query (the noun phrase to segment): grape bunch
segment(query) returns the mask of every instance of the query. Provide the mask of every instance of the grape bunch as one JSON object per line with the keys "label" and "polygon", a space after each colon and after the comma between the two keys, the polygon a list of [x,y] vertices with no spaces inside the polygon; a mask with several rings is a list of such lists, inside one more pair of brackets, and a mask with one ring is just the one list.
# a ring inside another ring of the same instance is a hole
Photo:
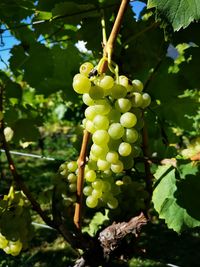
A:
{"label": "grape bunch", "polygon": [[104,74],[98,74],[98,65],[96,69],[89,61],[80,66],[80,72],[74,76],[73,83],[73,88],[78,94],[82,94],[83,102],[88,106],[85,110],[85,118],[83,121],[83,126],[88,132],[92,134],[92,143],[87,163],[85,169],[85,177],[86,185],[83,192],[86,197],[86,206],[93,208],[102,204],[114,209],[118,205],[116,188],[120,189],[116,184],[117,179],[121,178],[121,174],[125,176],[124,171],[132,169],[134,165],[134,158],[140,154],[140,146],[141,136],[139,132],[143,126],[143,109],[147,107],[151,101],[150,97],[147,93],[143,93],[143,85],[141,81],[136,79],[131,82],[126,76],[122,75],[119,76],[117,70],[114,77]]}
{"label": "grape bunch", "polygon": [[4,195],[0,202],[0,248],[4,250],[4,252],[13,256],[17,256],[23,248],[26,249],[30,240],[32,236],[31,232],[32,232],[33,228],[31,224],[31,218],[29,210],[27,201],[25,197],[21,191],[14,191],[12,186],[8,195]]}

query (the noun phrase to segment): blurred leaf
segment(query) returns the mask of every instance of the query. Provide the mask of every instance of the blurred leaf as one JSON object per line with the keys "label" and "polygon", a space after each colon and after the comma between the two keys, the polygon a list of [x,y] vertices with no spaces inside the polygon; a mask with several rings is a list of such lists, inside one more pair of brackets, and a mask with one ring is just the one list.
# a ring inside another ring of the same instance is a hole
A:
{"label": "blurred leaf", "polygon": [[33,119],[29,118],[27,119],[21,119],[17,120],[15,124],[14,124],[12,128],[13,128],[14,132],[14,139],[17,143],[19,140],[26,141],[36,141],[39,139],[40,135],[38,128],[35,126],[35,122]]}

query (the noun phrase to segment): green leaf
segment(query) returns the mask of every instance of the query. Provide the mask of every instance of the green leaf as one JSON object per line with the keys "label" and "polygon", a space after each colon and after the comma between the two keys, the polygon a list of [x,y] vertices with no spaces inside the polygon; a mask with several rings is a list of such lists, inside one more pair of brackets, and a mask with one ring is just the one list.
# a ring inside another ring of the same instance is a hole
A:
{"label": "green leaf", "polygon": [[100,212],[96,212],[92,219],[91,220],[89,226],[85,227],[84,227],[83,231],[86,232],[92,236],[95,236],[96,233],[105,222],[109,219],[108,216],[108,210],[106,210],[105,212],[105,216],[104,214]]}
{"label": "green leaf", "polygon": [[200,19],[200,2],[197,0],[189,0],[191,1],[185,0],[148,0],[147,8],[152,8],[157,8],[156,9],[160,15],[166,17],[166,18],[172,25],[175,31],[181,30],[179,29],[181,28],[186,28],[192,21]]}
{"label": "green leaf", "polygon": [[22,96],[22,90],[21,86],[17,83],[14,82],[10,80],[6,83],[5,90],[7,99],[8,98],[16,98],[20,99]]}
{"label": "green leaf", "polygon": [[[156,210],[159,214],[159,218],[164,219],[169,228],[170,228],[177,232],[180,232],[187,227],[194,228],[192,227],[200,226],[200,221],[191,214],[188,210],[188,206],[186,205],[183,207],[180,196],[183,196],[185,188],[181,188],[179,184],[177,187],[178,182],[177,177],[177,173],[175,169],[173,169],[165,175],[160,181],[157,185],[153,192],[153,196],[152,199],[154,206]],[[196,202],[198,203],[199,196],[195,195]],[[180,197],[177,201],[177,194]],[[191,195],[192,193],[191,187],[190,187]]]}

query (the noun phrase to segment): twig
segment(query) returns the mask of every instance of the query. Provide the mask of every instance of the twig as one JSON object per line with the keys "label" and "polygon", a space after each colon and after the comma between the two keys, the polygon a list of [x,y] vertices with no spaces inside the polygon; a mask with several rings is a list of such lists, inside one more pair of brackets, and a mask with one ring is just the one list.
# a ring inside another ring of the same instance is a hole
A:
{"label": "twig", "polygon": [[84,132],[81,149],[78,161],[78,169],[77,188],[77,199],[75,207],[74,219],[74,223],[79,230],[81,229],[81,225],[82,207],[83,187],[84,179],[84,171],[86,160],[86,154],[88,142],[89,142],[90,134],[87,130],[84,130]]}

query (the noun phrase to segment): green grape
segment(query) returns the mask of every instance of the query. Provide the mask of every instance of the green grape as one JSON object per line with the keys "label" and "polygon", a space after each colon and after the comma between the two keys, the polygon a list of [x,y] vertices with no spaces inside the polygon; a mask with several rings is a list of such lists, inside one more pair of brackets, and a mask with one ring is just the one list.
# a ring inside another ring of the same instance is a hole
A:
{"label": "green grape", "polygon": [[89,168],[87,169],[93,170],[97,170],[97,163],[95,161],[89,160],[86,166]]}
{"label": "green grape", "polygon": [[98,159],[97,164],[99,170],[104,171],[111,169],[110,168],[110,163],[107,161],[102,159]]}
{"label": "green grape", "polygon": [[86,108],[85,111],[85,116],[87,119],[92,121],[97,114],[96,111],[95,106],[90,106]]}
{"label": "green grape", "polygon": [[71,183],[75,183],[77,181],[77,177],[74,173],[70,173],[67,177],[68,182]]}
{"label": "green grape", "polygon": [[119,146],[118,151],[120,155],[125,157],[126,156],[130,155],[132,150],[132,148],[130,144],[125,142],[122,142]]}
{"label": "green grape", "polygon": [[115,151],[109,151],[106,156],[106,160],[111,163],[114,164],[118,162],[119,158],[119,156],[117,152]]}
{"label": "green grape", "polygon": [[143,101],[142,106],[140,107],[145,108],[150,105],[151,101],[151,98],[149,94],[145,93],[142,95]]}
{"label": "green grape", "polygon": [[104,95],[104,91],[102,87],[95,85],[96,86],[92,86],[89,91],[89,95],[92,99],[96,100],[102,98]]}
{"label": "green grape", "polygon": [[94,106],[97,114],[106,115],[110,112],[111,108],[111,107],[108,100],[106,99],[98,99],[100,100],[95,100],[95,104]]}
{"label": "green grape", "polygon": [[[128,99],[124,98],[120,98],[116,100],[115,105],[116,110],[121,111],[119,112],[124,113],[130,110],[131,108],[131,101]],[[142,96],[141,97],[142,99]]]}
{"label": "green grape", "polygon": [[141,94],[137,92],[134,92],[133,94],[132,92],[131,103],[133,107],[141,107],[143,104],[143,98]]}
{"label": "green grape", "polygon": [[83,189],[83,194],[86,196],[88,196],[92,194],[93,188],[92,187],[88,185],[89,186],[85,186]]}
{"label": "green grape", "polygon": [[92,161],[96,161],[97,163],[98,158],[99,157],[97,157],[92,153],[94,152],[90,152],[89,159]]}
{"label": "green grape", "polygon": [[121,138],[124,134],[124,127],[119,123],[112,123],[109,128],[108,131],[108,133],[112,139],[116,140]]}
{"label": "green grape", "polygon": [[109,199],[107,203],[107,204],[110,209],[116,209],[118,206],[118,200],[114,197],[113,197]]}
{"label": "green grape", "polygon": [[111,190],[111,184],[107,181],[103,181],[102,192],[105,192],[103,193],[108,192]]}
{"label": "green grape", "polygon": [[127,89],[129,88],[129,81],[127,77],[123,75],[120,75],[119,78],[119,84],[123,86]]}
{"label": "green grape", "polygon": [[68,163],[67,166],[68,170],[72,172],[75,172],[78,167],[77,162],[76,161],[72,161]]}
{"label": "green grape", "polygon": [[133,89],[134,91],[138,92],[142,92],[143,88],[144,88],[143,84],[140,80],[136,79],[132,81]]}
{"label": "green grape", "polygon": [[98,145],[103,145],[107,144],[110,138],[108,132],[105,130],[99,130],[95,131],[95,132],[92,137],[93,142]]}
{"label": "green grape", "polygon": [[108,151],[109,150],[107,145],[103,146],[98,145],[94,143],[91,147],[91,151],[93,154],[94,155],[97,157],[101,158],[105,158],[106,155]]}
{"label": "green grape", "polygon": [[110,93],[112,97],[112,98],[117,99],[125,97],[127,93],[127,91],[125,87],[119,84],[113,84],[115,85],[111,88]]}
{"label": "green grape", "polygon": [[97,130],[96,129],[94,125],[93,121],[89,120],[86,120],[85,127],[85,128],[88,132],[93,133]]}
{"label": "green grape", "polygon": [[81,74],[76,74],[73,79],[73,88],[76,92],[80,94],[89,93],[89,91],[91,87],[91,83],[90,81],[85,75]]}
{"label": "green grape", "polygon": [[111,164],[111,170],[115,173],[121,173],[122,172],[124,168],[123,164],[119,159],[118,162],[114,164]]}
{"label": "green grape", "polygon": [[102,196],[102,191],[101,190],[93,189],[92,194],[91,195],[96,198],[98,199],[99,198]]}
{"label": "green grape", "polygon": [[96,129],[100,129],[107,130],[109,126],[109,122],[108,118],[104,115],[101,115],[99,114],[95,116],[93,121],[94,125],[96,128]]}
{"label": "green grape", "polygon": [[114,84],[114,80],[111,76],[105,75],[101,80],[100,78],[99,85],[99,86],[103,88],[104,90],[108,90],[112,88]]}
{"label": "green grape", "polygon": [[90,208],[95,208],[98,204],[98,199],[91,195],[89,195],[86,199],[86,205]]}
{"label": "green grape", "polygon": [[96,178],[96,172],[93,170],[89,170],[85,172],[85,177],[86,181],[90,182],[94,182]]}
{"label": "green grape", "polygon": [[74,193],[75,191],[76,193],[77,188],[76,183],[73,183],[69,184],[69,191]]}
{"label": "green grape", "polygon": [[96,179],[92,184],[92,186],[94,189],[102,191],[103,185],[103,181],[100,179]]}
{"label": "green grape", "polygon": [[132,128],[127,128],[129,129],[125,129],[125,132],[122,138],[123,140],[124,141],[128,143],[133,143],[137,141],[138,140],[138,136],[139,136],[137,131],[136,130]]}
{"label": "green grape", "polygon": [[84,75],[87,76],[89,75],[90,71],[94,68],[93,64],[89,62],[87,62],[83,63],[80,67],[79,72]]}
{"label": "green grape", "polygon": [[135,115],[134,114],[130,112],[125,112],[127,113],[122,114],[120,118],[120,122],[122,126],[128,128],[132,128],[137,123],[137,119]]}
{"label": "green grape", "polygon": [[117,151],[119,146],[121,142],[121,139],[116,140],[112,139],[110,139],[108,143],[108,147],[110,151]]}
{"label": "green grape", "polygon": [[88,93],[84,93],[86,94],[83,94],[82,99],[85,105],[86,104],[88,106],[90,106],[94,104],[94,100],[92,99]]}
{"label": "green grape", "polygon": [[108,120],[109,118],[110,123],[115,123],[119,122],[121,115],[121,114],[118,110],[114,109],[113,109],[109,112],[108,116]]}

